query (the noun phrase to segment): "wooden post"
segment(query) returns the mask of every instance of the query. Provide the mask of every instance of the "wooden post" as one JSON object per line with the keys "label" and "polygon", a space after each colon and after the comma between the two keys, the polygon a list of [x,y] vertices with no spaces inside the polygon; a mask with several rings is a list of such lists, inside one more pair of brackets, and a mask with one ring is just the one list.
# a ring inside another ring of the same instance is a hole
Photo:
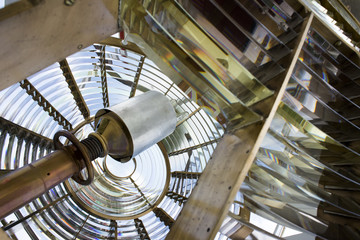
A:
{"label": "wooden post", "polygon": [[290,65],[275,98],[273,98],[270,112],[265,116],[268,116],[264,123],[256,123],[229,133],[225,134],[215,150],[212,157],[207,165],[191,195],[175,223],[172,227],[166,239],[171,240],[177,240],[185,239],[189,240],[214,239],[223,221],[226,216],[235,196],[248,172],[257,153],[261,143],[267,132],[282,98],[296,63],[313,18],[313,12],[304,23],[298,39],[296,47],[293,52]]}

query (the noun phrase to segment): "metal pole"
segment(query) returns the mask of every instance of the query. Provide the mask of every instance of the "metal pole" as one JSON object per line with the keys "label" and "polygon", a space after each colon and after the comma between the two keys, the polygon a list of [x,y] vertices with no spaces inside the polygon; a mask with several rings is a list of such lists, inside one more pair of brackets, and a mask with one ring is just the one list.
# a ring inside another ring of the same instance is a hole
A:
{"label": "metal pole", "polygon": [[4,176],[0,179],[0,219],[1,219],[28,203],[53,187],[62,182],[81,170],[76,161],[72,146],[68,146],[61,150],[56,151],[38,160],[15,171],[8,175]]}

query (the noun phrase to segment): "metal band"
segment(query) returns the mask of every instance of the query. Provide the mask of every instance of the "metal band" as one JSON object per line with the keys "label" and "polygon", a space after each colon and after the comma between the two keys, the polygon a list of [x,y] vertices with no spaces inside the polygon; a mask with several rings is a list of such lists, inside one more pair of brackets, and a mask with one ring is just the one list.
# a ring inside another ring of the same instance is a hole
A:
{"label": "metal band", "polygon": [[[94,170],[89,156],[86,149],[75,136],[71,133],[70,132],[61,130],[56,133],[53,140],[54,142],[54,146],[56,150],[62,149],[64,146],[59,140],[60,135],[61,136],[66,137],[76,148],[80,153],[83,160],[85,164],[86,170],[87,168],[88,178],[84,180],[80,173],[82,171],[80,171],[72,176],[72,179],[78,183],[82,185],[87,185],[91,184],[94,178]],[[78,159],[78,160],[81,166],[82,164],[82,160]]]}

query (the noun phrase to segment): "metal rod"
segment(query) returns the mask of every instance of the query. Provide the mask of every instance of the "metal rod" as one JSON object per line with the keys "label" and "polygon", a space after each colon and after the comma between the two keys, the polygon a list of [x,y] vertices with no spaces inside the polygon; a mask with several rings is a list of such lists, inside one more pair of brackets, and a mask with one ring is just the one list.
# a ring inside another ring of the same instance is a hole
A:
{"label": "metal rod", "polygon": [[90,215],[91,214],[88,214],[82,225],[77,233],[74,237],[73,239],[76,239],[79,234],[83,228],[87,221]]}
{"label": "metal rod", "polygon": [[23,206],[50,189],[80,171],[80,167],[78,166],[72,146],[68,146],[62,150],[56,151],[37,161],[27,165],[5,176],[0,179],[0,219],[1,219]]}
{"label": "metal rod", "polygon": [[33,212],[17,221],[3,227],[4,230],[6,231],[12,228],[26,220],[40,213],[48,208],[52,206],[69,196],[70,196],[70,193],[67,194],[59,198],[47,205],[41,208],[34,212]]}
{"label": "metal rod", "polygon": [[172,88],[175,83],[172,83],[165,93],[164,95],[166,96],[169,92],[171,88]]}
{"label": "metal rod", "polygon": [[[28,234],[31,240],[32,239],[38,239],[32,228],[30,226],[28,221],[27,221],[23,222],[23,223],[21,227],[25,228],[24,229]],[[14,214],[17,218],[18,219],[23,219],[23,217],[22,213],[18,210],[19,211],[15,211]],[[35,221],[34,222],[37,220],[33,219],[31,219]],[[15,232],[13,231],[8,231],[11,232]],[[28,206],[30,205],[26,206],[26,207],[30,207]]]}
{"label": "metal rod", "polygon": [[201,148],[211,144],[217,143],[220,139],[215,139],[211,140],[207,142],[203,143],[190,147],[175,151],[172,152],[167,155],[172,156],[188,152],[188,151],[192,151],[198,148]]}
{"label": "metal rod", "polygon": [[56,121],[62,126],[69,131],[72,130],[72,126],[70,122],[55,109],[40,93],[27,79],[25,79],[20,82],[20,86],[33,98],[33,100],[37,102],[39,106],[41,106],[44,110],[45,111],[49,113],[49,115],[53,117],[55,121]]}
{"label": "metal rod", "polygon": [[145,60],[145,56],[141,56],[138,67],[136,74],[134,78],[134,82],[132,86],[129,98],[131,98],[135,96],[135,94],[137,87],[138,83],[141,73],[143,65]]}
{"label": "metal rod", "polygon": [[137,189],[142,197],[143,197],[150,207],[153,207],[151,203],[148,201],[147,197],[146,197],[138,186],[132,178],[130,176],[130,179],[133,184]]}
{"label": "metal rod", "polygon": [[109,101],[108,89],[107,82],[106,63],[106,59],[105,55],[106,47],[104,44],[103,46],[101,46],[100,60],[101,68],[101,82],[102,90],[103,104],[105,108],[109,107],[110,106]]}
{"label": "metal rod", "polygon": [[177,127],[186,121],[194,115],[199,111],[201,110],[201,107],[200,107],[194,111],[187,116],[187,117],[183,119],[179,122],[177,123],[176,127]]}
{"label": "metal rod", "polygon": [[71,90],[71,94],[72,94],[77,105],[84,118],[84,119],[88,119],[90,115],[90,112],[82,95],[77,84],[73,75],[70,67],[66,59],[60,61],[59,64],[69,88]]}

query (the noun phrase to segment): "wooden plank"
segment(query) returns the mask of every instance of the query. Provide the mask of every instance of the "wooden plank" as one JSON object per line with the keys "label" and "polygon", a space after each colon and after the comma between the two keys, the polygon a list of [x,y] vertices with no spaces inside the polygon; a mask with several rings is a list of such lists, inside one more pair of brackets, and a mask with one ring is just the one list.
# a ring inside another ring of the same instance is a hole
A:
{"label": "wooden plank", "polygon": [[1,21],[8,18],[18,14],[24,11],[28,10],[33,7],[39,4],[45,0],[19,0],[14,2],[14,1],[10,4],[5,4],[5,7],[0,9],[0,21]]}
{"label": "wooden plank", "polygon": [[258,123],[250,125],[241,129],[226,133],[221,140],[215,150],[212,157],[207,165],[191,195],[175,223],[172,227],[166,239],[170,240],[183,239],[191,240],[204,239],[214,239],[224,219],[233,200],[249,170],[262,141],[265,136],[274,117],[294,68],[311,24],[314,16],[312,12],[309,17],[303,24],[300,36],[298,37],[297,46],[293,52],[292,59],[284,79],[273,103],[268,117],[264,123]]}
{"label": "wooden plank", "polygon": [[20,0],[22,1],[15,2],[9,5],[5,6],[5,8],[0,9],[0,21],[1,21],[10,17],[18,14],[24,11],[28,10],[34,6],[30,1],[26,0]]}
{"label": "wooden plank", "polygon": [[230,236],[231,239],[236,240],[243,240],[250,235],[253,231],[254,230],[246,226],[243,226],[239,228],[235,233]]}
{"label": "wooden plank", "polygon": [[63,1],[45,1],[29,9],[4,19],[0,20],[0,60],[0,90],[22,80],[55,62],[57,62],[87,46],[104,39],[117,32],[118,28],[117,18],[119,1],[109,0],[77,0],[73,6],[66,6]]}

